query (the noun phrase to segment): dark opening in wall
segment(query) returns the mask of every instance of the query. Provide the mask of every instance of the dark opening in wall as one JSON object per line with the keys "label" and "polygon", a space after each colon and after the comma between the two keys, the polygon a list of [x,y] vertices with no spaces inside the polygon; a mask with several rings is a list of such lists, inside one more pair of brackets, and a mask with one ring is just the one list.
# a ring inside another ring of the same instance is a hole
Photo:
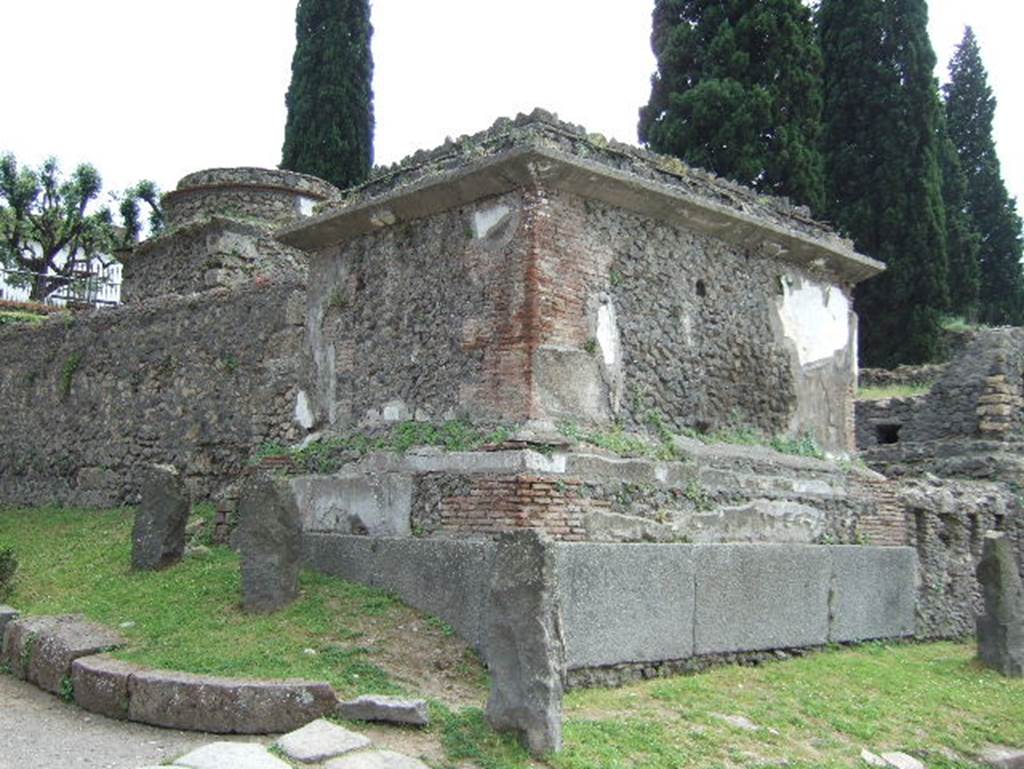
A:
{"label": "dark opening in wall", "polygon": [[881,445],[888,444],[896,444],[899,440],[899,434],[902,424],[877,424],[875,427],[877,444]]}
{"label": "dark opening in wall", "polygon": [[702,298],[706,297],[707,293],[705,282],[702,280],[696,280],[696,293],[698,297]]}

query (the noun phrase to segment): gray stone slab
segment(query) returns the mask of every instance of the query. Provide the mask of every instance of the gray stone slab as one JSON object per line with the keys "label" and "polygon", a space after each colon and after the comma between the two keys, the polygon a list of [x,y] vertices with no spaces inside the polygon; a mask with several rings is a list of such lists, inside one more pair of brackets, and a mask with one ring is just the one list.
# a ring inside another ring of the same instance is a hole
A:
{"label": "gray stone slab", "polygon": [[142,669],[135,665],[104,655],[94,655],[77,659],[72,664],[71,678],[74,690],[75,703],[85,710],[115,719],[127,719],[129,711],[129,677]]}
{"label": "gray stone slab", "polygon": [[190,498],[183,479],[174,467],[163,465],[152,465],[144,471],[141,486],[141,502],[136,511],[132,537],[132,568],[139,570],[154,570],[168,567],[180,561],[184,553],[186,527],[190,510]]}
{"label": "gray stone slab", "polygon": [[829,640],[833,642],[852,642],[870,639],[913,636],[915,628],[916,577],[917,562],[915,550],[905,547],[833,546],[829,548],[832,559],[832,590],[830,602]]}
{"label": "gray stone slab", "polygon": [[985,534],[982,558],[977,568],[977,576],[982,588],[984,611],[976,620],[978,655],[983,664],[1005,676],[1019,678],[1024,676],[1024,589],[1011,543],[1003,532],[990,531]]}
{"label": "gray stone slab", "polygon": [[10,665],[14,675],[30,682],[51,693],[62,694],[66,679],[70,681],[72,661],[80,657],[97,654],[123,644],[122,637],[109,629],[87,621],[79,615],[25,617],[8,623],[4,636],[2,658]]}
{"label": "gray stone slab", "polygon": [[977,757],[978,762],[993,769],[1024,769],[1024,749],[1016,749],[1003,746],[990,745],[984,747],[979,753]]}
{"label": "gray stone slab", "polygon": [[185,767],[192,769],[292,769],[286,762],[272,755],[259,743],[245,743],[215,742],[192,751],[176,760],[172,766]]}
{"label": "gray stone slab", "polygon": [[427,726],[431,722],[426,701],[421,699],[416,700],[378,695],[364,695],[352,700],[339,703],[337,713],[340,717],[351,720],[374,721],[416,726]]}
{"label": "gray stone slab", "polygon": [[390,751],[378,750],[380,751],[367,751],[348,755],[328,761],[325,765],[325,769],[430,769],[427,765],[420,761],[406,755]]}
{"label": "gray stone slab", "polygon": [[502,533],[498,539],[494,569],[491,576],[487,628],[488,667],[492,678],[486,710],[487,720],[494,729],[516,733],[532,755],[539,756],[560,750],[562,742],[562,681],[565,672],[564,651],[557,600],[557,572],[553,546],[538,532],[531,529]]}
{"label": "gray stone slab", "polygon": [[329,476],[302,476],[291,479],[290,484],[302,517],[304,531],[343,534],[364,534],[372,536],[409,536],[411,532],[412,476],[396,473],[371,474],[360,473],[352,476],[335,475]]}
{"label": "gray stone slab", "polygon": [[902,752],[887,752],[881,754],[881,758],[893,769],[926,769],[925,765],[920,761],[912,756]]}
{"label": "gray stone slab", "polygon": [[486,657],[482,632],[486,598],[494,554],[494,542],[444,539],[385,538],[315,534],[304,534],[304,560],[311,568],[356,582],[386,589],[397,594],[409,605],[440,617]]}
{"label": "gray stone slab", "polygon": [[287,732],[335,711],[338,702],[333,690],[327,683],[307,682],[264,682],[202,676],[172,671],[140,670],[131,676],[129,683],[129,718],[135,721],[171,728],[218,733],[260,734]]}
{"label": "gray stone slab", "polygon": [[808,545],[783,545],[732,544],[694,546],[696,582],[695,623],[695,654],[706,654],[826,644],[828,637],[828,600],[831,571],[831,559],[827,547]]}
{"label": "gray stone slab", "polygon": [[566,645],[566,664],[569,669],[617,664],[687,658],[693,654],[694,588],[694,548],[688,545],[559,543],[555,548],[558,576],[558,587]]}
{"label": "gray stone slab", "polygon": [[0,605],[0,649],[2,649],[2,643],[5,629],[8,623],[12,622],[20,617],[20,612],[12,607],[4,605]]}
{"label": "gray stone slab", "polygon": [[369,738],[323,719],[319,719],[279,738],[274,744],[291,759],[307,763],[318,762],[368,747],[371,743]]}
{"label": "gray stone slab", "polygon": [[272,612],[287,606],[298,596],[298,577],[302,552],[301,532],[301,520],[292,491],[287,481],[261,474],[249,478],[244,482],[238,505],[239,523],[232,540],[241,557],[242,604],[244,609],[251,612]]}

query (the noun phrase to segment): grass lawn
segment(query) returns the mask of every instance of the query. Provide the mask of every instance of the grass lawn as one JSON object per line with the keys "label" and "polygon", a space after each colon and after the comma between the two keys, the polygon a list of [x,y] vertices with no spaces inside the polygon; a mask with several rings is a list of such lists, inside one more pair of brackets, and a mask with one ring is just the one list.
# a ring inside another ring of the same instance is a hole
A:
{"label": "grass lawn", "polygon": [[888,386],[874,386],[857,388],[856,400],[877,400],[895,398],[915,397],[927,394],[931,389],[931,385],[892,385]]}
{"label": "grass lawn", "polygon": [[[1024,748],[1024,680],[1008,680],[978,667],[972,644],[869,644],[751,668],[723,667],[702,674],[655,680],[619,689],[576,691],[565,700],[565,751],[545,762],[532,762],[510,739],[493,734],[479,709],[486,695],[486,678],[475,656],[443,624],[405,607],[387,594],[323,576],[303,574],[301,599],[284,611],[268,616],[247,616],[239,610],[238,558],[222,547],[163,572],[138,574],[129,571],[131,511],[0,510],[0,547],[13,546],[21,563],[11,603],[28,614],[75,611],[122,630],[131,644],[117,656],[149,665],[235,676],[328,679],[342,694],[404,692],[433,698],[434,724],[425,734],[396,729],[397,739],[423,740],[421,755],[436,767],[591,769],[718,769],[783,765],[796,769],[861,766],[860,750],[909,752],[923,759],[930,769],[978,769],[970,757],[987,742]],[[742,715],[759,728],[753,732],[724,719]]]}

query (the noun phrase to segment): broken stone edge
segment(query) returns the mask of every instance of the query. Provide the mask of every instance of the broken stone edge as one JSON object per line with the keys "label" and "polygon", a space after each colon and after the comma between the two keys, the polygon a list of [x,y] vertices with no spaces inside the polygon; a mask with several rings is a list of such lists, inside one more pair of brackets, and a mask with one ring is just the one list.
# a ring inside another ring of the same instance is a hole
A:
{"label": "broken stone edge", "polygon": [[[98,648],[64,649],[44,660],[34,660],[33,650],[55,645],[62,639],[51,630],[79,617],[33,617],[4,623],[0,662],[8,666],[16,677],[74,701],[81,709],[111,718],[168,728],[226,734],[265,734],[291,731],[321,717],[333,714],[339,705],[337,695],[328,683],[296,680],[270,681],[208,676],[147,668],[95,652],[109,650],[110,643]],[[48,669],[28,675],[45,661]]]}

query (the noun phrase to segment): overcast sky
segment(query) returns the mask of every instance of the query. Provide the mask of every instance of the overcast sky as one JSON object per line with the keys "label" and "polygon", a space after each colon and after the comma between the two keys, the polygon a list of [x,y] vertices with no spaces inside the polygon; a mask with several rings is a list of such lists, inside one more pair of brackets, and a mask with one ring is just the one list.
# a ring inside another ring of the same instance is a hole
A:
{"label": "overcast sky", "polygon": [[[57,155],[66,169],[83,160],[95,164],[109,189],[123,188],[142,178],[151,178],[167,191],[186,173],[208,167],[249,165],[273,167],[279,162],[294,36],[295,0],[177,0],[171,4],[145,0],[1,0],[0,71],[4,72],[0,150],[14,152],[21,161],[36,164],[49,154]],[[377,163],[390,163],[410,153],[489,126],[495,118],[542,106],[591,131],[635,143],[637,108],[647,100],[654,61],[649,45],[651,0],[518,0],[513,4],[471,0],[373,0]],[[996,135],[1004,176],[1013,195],[1024,194],[1024,86],[1024,51],[1018,30],[1024,15],[1019,0],[931,0],[931,35],[940,62],[937,75],[944,80],[948,58],[968,23],[974,27],[997,99]]]}

